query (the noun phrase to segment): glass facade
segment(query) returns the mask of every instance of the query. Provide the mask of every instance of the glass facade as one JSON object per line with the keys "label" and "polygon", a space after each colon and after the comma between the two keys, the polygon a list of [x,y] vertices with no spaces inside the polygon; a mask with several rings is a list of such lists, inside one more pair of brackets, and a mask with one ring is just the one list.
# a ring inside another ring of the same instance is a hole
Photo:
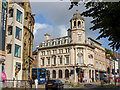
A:
{"label": "glass facade", "polygon": [[21,29],[17,27],[16,26],[16,31],[15,38],[18,38],[16,39],[21,40]]}
{"label": "glass facade", "polygon": [[17,11],[17,13],[16,20],[21,23],[22,23],[22,11],[21,13],[18,9]]}
{"label": "glass facade", "polygon": [[15,51],[14,55],[17,57],[21,57],[21,47],[20,46],[15,44]]}

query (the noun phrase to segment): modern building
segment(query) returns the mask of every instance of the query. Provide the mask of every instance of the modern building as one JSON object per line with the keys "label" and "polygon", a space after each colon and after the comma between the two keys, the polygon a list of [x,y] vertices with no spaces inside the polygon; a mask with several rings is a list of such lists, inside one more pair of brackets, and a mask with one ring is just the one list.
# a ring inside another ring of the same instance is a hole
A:
{"label": "modern building", "polygon": [[33,52],[33,59],[34,59],[32,64],[32,68],[37,68],[38,64],[38,60],[37,57],[38,59],[37,50],[36,50],[34,51]]}
{"label": "modern building", "polygon": [[36,15],[32,14],[32,12],[29,0],[26,1],[28,2],[19,2],[18,4],[22,7],[24,8],[24,13],[25,11],[24,18],[24,26],[22,27],[24,27],[23,42],[23,66],[22,70],[23,68],[23,72],[22,76],[23,80],[28,80],[29,66],[29,58],[31,63],[30,66],[30,77],[31,79],[32,70],[32,66],[33,58],[32,60],[33,45],[33,41],[34,37],[33,33],[34,25],[35,22],[34,17]]}
{"label": "modern building", "polygon": [[5,64],[4,63],[6,59],[6,39],[7,27],[7,23],[8,9],[9,4],[7,0],[0,0],[0,89],[2,86],[1,80],[2,81],[6,79],[5,69],[4,71],[4,66]]}
{"label": "modern building", "polygon": [[[46,68],[50,73],[50,78],[53,79],[59,79],[63,81],[63,82],[67,82],[71,81],[73,83],[77,83],[79,79],[80,82],[82,77],[82,79],[87,79],[87,82],[90,82],[95,81],[96,66],[97,66],[96,63],[97,62],[101,64],[101,68],[98,69],[101,71],[106,71],[106,64],[104,64],[105,60],[105,49],[101,47],[101,43],[91,38],[89,38],[85,39],[85,21],[84,19],[77,10],[70,21],[71,27],[72,28],[68,29],[68,35],[64,37],[54,38],[56,39],[50,39],[50,35],[49,34],[45,34],[45,41],[42,42],[37,49],[38,51],[38,67],[41,68]],[[78,74],[77,72],[78,68],[82,69],[81,70]],[[97,60],[96,57],[99,57]]]}
{"label": "modern building", "polygon": [[23,30],[24,22],[24,10],[19,4],[15,3],[10,3],[9,6],[8,24],[7,42],[7,48],[6,57],[5,66],[5,70],[7,77],[7,79],[11,80],[15,79],[16,80],[22,80],[22,72],[23,56],[23,37],[24,33],[23,35],[24,30],[23,32],[24,28]]}

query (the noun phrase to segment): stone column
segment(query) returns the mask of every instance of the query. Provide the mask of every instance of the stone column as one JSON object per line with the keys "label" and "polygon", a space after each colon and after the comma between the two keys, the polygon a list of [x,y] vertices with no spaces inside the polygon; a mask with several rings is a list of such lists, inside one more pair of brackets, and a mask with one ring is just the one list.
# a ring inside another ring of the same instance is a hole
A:
{"label": "stone column", "polygon": [[58,68],[54,70],[56,70],[56,79],[58,79]]}
{"label": "stone column", "polygon": [[74,81],[74,84],[77,84],[78,80],[78,76],[76,70],[76,66],[74,70],[74,76],[75,74],[74,79],[75,77]]}

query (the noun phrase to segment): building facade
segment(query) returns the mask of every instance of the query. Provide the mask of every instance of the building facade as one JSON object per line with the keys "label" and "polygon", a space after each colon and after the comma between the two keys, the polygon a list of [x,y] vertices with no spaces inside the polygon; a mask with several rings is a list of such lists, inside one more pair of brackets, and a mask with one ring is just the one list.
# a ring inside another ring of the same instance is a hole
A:
{"label": "building facade", "polygon": [[7,43],[6,41],[7,45],[6,59],[5,64],[5,70],[7,77],[7,79],[11,80],[15,79],[16,80],[22,80],[22,68],[23,60],[22,62],[23,56],[23,32],[24,28],[23,30],[24,20],[24,10],[19,4],[15,3],[10,3],[9,6],[8,24]]}
{"label": "building facade", "polygon": [[32,68],[37,68],[38,64],[38,60],[37,57],[38,59],[37,50],[36,50],[34,51],[33,52],[33,59],[34,59],[32,64]]}
{"label": "building facade", "polygon": [[[91,38],[89,38],[85,39],[85,22],[84,18],[82,18],[80,14],[77,10],[70,21],[71,25],[71,27],[72,28],[68,29],[68,36],[52,39],[50,39],[50,35],[49,34],[45,34],[45,41],[42,42],[37,49],[38,49],[38,67],[41,68],[46,68],[50,73],[50,78],[53,79],[59,79],[63,81],[64,82],[68,82],[77,83],[78,81],[82,81],[82,79],[87,79],[87,82],[94,82],[95,80],[95,74],[96,70],[95,65],[95,55],[99,55],[94,53],[100,50],[103,52],[98,52],[102,54],[102,55],[105,55],[104,47],[103,49],[100,45],[95,44],[98,43],[100,43],[99,42]],[[76,68],[81,68],[81,70],[78,74]],[[103,63],[105,61],[101,60],[99,60]],[[103,67],[105,68],[106,66],[104,65]],[[104,56],[102,57],[104,58],[106,56]],[[102,67],[101,68],[103,71]]]}
{"label": "building facade", "polygon": [[7,38],[6,40],[7,27],[7,23],[8,9],[9,4],[7,0],[0,0],[0,88],[2,87],[2,82],[1,81],[5,80],[6,78],[6,76],[4,68],[5,63],[4,63],[6,59],[6,42]]}
{"label": "building facade", "polygon": [[30,64],[31,62],[30,67],[30,76],[31,78],[32,69],[32,65],[33,59],[32,58],[33,44],[34,34],[33,36],[34,22],[35,24],[34,17],[36,15],[32,14],[32,12],[29,0],[25,1],[27,2],[19,2],[19,6],[20,4],[22,8],[23,7],[25,11],[24,20],[24,27],[23,42],[23,66],[22,70],[23,68],[23,72],[22,76],[23,80],[28,80],[28,76],[29,62],[29,57],[30,59]]}

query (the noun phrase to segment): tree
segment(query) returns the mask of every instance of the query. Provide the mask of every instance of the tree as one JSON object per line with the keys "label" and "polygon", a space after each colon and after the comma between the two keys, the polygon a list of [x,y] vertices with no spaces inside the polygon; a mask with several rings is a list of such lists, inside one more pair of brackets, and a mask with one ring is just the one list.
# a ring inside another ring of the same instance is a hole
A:
{"label": "tree", "polygon": [[112,51],[106,48],[105,47],[105,52],[106,56],[108,54],[110,54],[110,57],[115,60],[116,60],[116,58],[112,53]]}
{"label": "tree", "polygon": [[[110,46],[114,48],[115,47],[117,51],[119,49],[120,45],[120,2],[89,2],[85,4],[86,10],[87,11],[85,11],[80,15],[82,15],[86,17],[91,17],[94,19],[90,22],[94,25],[89,29],[92,30],[101,30],[99,31],[100,35],[100,36],[97,37],[97,39],[104,38],[108,37],[108,40],[112,42],[108,44],[110,45]],[[78,6],[78,3],[77,4]]]}

